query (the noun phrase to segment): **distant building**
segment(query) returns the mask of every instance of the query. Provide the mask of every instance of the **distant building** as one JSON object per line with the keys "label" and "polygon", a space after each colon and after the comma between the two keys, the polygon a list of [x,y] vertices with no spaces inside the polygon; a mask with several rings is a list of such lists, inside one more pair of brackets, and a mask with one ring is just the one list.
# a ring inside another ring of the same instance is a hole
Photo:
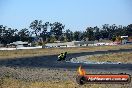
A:
{"label": "distant building", "polygon": [[120,42],[123,44],[127,44],[128,40],[128,36],[121,36],[122,41]]}
{"label": "distant building", "polygon": [[94,44],[96,42],[92,41],[71,41],[73,42],[69,42],[59,43],[49,43],[45,44],[45,47],[75,47],[84,46],[88,46],[90,44]]}
{"label": "distant building", "polygon": [[8,46],[6,47],[17,47],[15,48],[24,47],[28,47],[29,46],[28,42],[18,41],[14,42],[6,45]]}

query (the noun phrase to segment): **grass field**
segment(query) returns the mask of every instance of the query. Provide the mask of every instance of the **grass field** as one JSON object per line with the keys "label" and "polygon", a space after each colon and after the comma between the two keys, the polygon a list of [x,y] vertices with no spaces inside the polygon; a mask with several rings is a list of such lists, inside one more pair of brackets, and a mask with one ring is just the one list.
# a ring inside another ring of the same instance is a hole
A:
{"label": "grass field", "polygon": [[71,53],[82,52],[86,52],[90,51],[88,52],[95,51],[110,50],[126,49],[132,49],[132,45],[119,45],[117,46],[103,46],[89,47],[80,47],[76,48],[78,47],[74,48],[56,48],[42,49],[25,50],[19,50],[5,51],[0,51],[0,58],[12,58],[23,57],[27,57],[38,56],[51,55],[60,54],[62,52],[68,51],[66,52]]}

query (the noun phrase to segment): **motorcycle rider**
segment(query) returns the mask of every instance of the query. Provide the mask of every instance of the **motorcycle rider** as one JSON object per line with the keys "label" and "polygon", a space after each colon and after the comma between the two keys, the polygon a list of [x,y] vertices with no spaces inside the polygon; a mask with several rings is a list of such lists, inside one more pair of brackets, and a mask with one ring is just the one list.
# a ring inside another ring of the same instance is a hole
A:
{"label": "motorcycle rider", "polygon": [[66,59],[67,52],[63,53],[62,53],[58,56],[58,60],[56,61],[61,61]]}

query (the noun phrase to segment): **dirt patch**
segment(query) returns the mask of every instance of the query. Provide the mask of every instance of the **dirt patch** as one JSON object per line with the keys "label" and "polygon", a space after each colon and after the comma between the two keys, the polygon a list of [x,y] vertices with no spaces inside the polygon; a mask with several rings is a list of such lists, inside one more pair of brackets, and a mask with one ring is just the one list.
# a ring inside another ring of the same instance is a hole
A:
{"label": "dirt patch", "polygon": [[[89,84],[81,85],[83,86],[77,84],[76,79],[77,72],[76,70],[66,69],[53,69],[35,68],[18,68],[4,67],[0,67],[0,87],[3,88],[107,88],[132,88],[132,82],[128,84]],[[106,73],[111,73],[112,71],[113,75],[115,73],[119,73],[120,71],[115,71],[109,70],[109,72],[108,71],[96,70],[86,70],[87,73],[102,73],[100,74]],[[121,71],[122,72],[126,72],[132,75],[132,71]]]}

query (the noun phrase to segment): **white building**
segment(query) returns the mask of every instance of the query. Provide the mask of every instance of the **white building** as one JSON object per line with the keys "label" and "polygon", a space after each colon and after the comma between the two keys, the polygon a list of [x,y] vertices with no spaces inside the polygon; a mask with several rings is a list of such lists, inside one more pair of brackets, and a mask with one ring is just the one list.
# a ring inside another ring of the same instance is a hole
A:
{"label": "white building", "polygon": [[122,40],[121,43],[123,44],[127,44],[128,40],[128,36],[121,36]]}
{"label": "white building", "polygon": [[84,46],[88,46],[90,44],[94,44],[96,42],[92,41],[71,41],[73,42],[69,42],[59,43],[49,43],[45,44],[45,47],[75,47]]}
{"label": "white building", "polygon": [[25,47],[29,46],[28,42],[17,41],[9,44],[6,45],[9,46],[13,46],[17,48],[21,47]]}

